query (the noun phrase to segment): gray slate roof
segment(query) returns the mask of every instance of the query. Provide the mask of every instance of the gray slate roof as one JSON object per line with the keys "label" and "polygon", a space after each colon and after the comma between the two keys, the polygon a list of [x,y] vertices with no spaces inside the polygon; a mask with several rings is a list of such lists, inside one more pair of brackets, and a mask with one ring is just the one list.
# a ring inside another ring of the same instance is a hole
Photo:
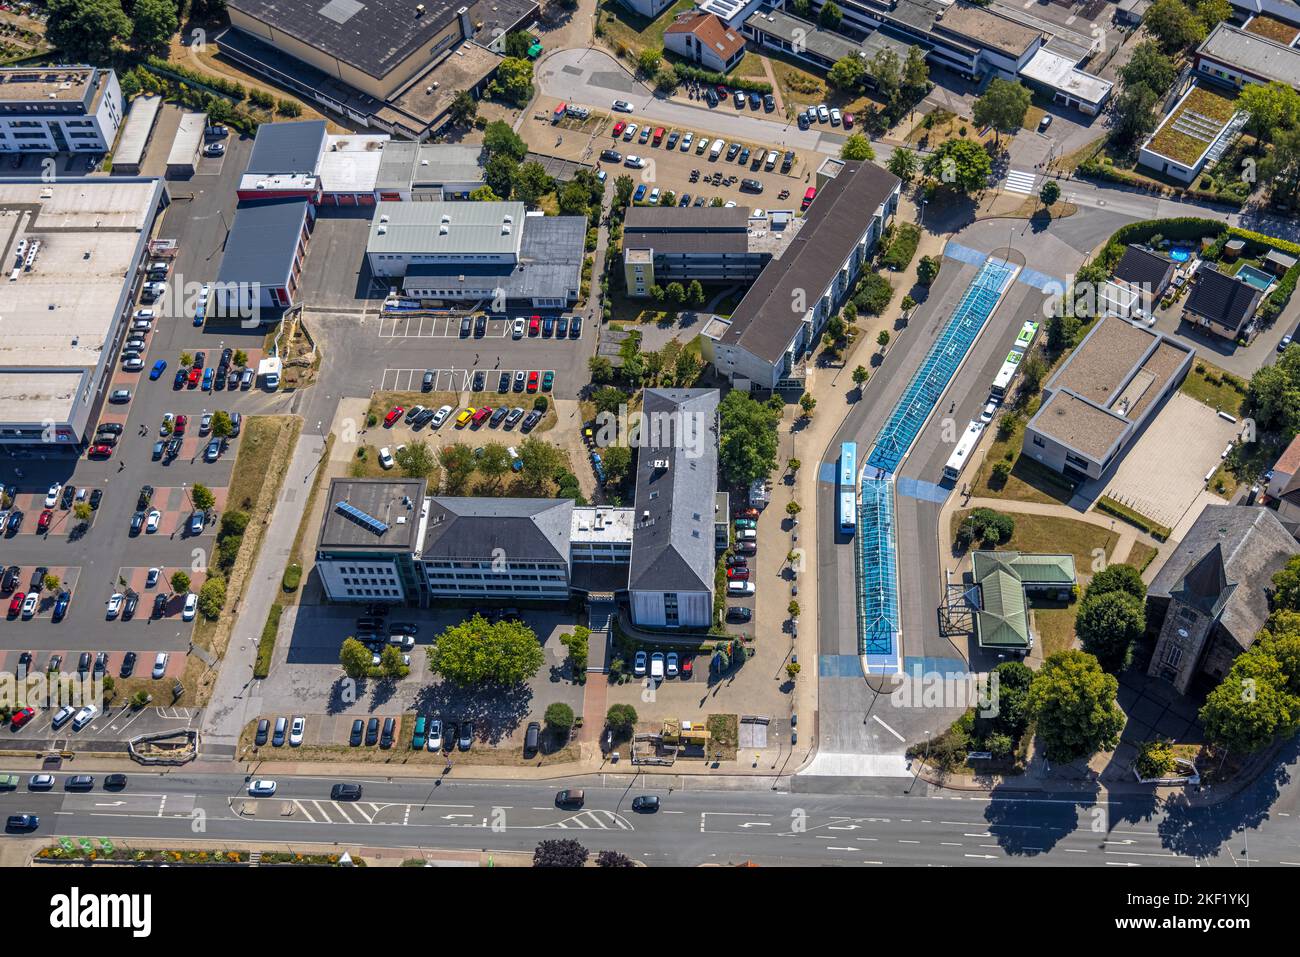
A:
{"label": "gray slate roof", "polygon": [[[1179,590],[1203,604],[1217,583],[1223,592],[1231,583],[1236,585],[1223,603],[1220,622],[1243,649],[1250,647],[1269,614],[1268,593],[1272,586],[1271,578],[1291,557],[1300,553],[1300,544],[1287,531],[1275,513],[1267,508],[1209,504],[1201,513],[1178,547],[1158,573],[1148,591],[1148,598],[1168,599]],[[1222,561],[1203,561],[1217,548],[1221,551]]]}
{"label": "gray slate roof", "polygon": [[236,209],[217,279],[218,283],[258,283],[268,286],[283,286],[291,273],[304,221],[308,213],[308,200],[300,197],[240,203]]}
{"label": "gray slate roof", "polygon": [[558,561],[567,565],[569,560],[569,539],[573,501],[569,499],[435,497],[431,499],[422,560],[490,560],[497,554],[504,554],[508,561]]}
{"label": "gray slate roof", "polygon": [[268,174],[314,174],[324,147],[326,136],[326,123],[322,120],[280,123],[265,123],[259,126],[250,158],[245,173]]}
{"label": "gray slate roof", "polygon": [[1114,271],[1114,278],[1135,285],[1148,286],[1155,291],[1161,291],[1174,269],[1174,264],[1169,260],[1139,246],[1129,245]]}
{"label": "gray slate roof", "polygon": [[1193,287],[1186,306],[1186,310],[1209,320],[1235,335],[1254,313],[1262,296],[1261,291],[1235,277],[1220,272],[1212,266],[1207,265],[1197,271]]}
{"label": "gray slate roof", "polygon": [[[638,456],[632,553],[628,588],[635,591],[713,591],[715,574],[714,509],[717,486],[718,427],[717,422],[718,391],[706,389],[646,389],[643,407],[646,419]],[[678,439],[674,428],[662,427],[657,437],[651,433],[651,422],[668,422],[671,415],[688,422],[695,432],[683,432],[684,439]],[[655,468],[655,461],[667,461],[667,468]]]}

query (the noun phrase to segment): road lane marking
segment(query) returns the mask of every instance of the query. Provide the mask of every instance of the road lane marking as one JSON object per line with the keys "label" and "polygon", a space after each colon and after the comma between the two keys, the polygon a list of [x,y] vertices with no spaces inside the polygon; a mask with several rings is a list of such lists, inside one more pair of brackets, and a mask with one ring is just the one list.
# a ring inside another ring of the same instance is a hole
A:
{"label": "road lane marking", "polygon": [[905,738],[881,719],[878,715],[873,715],[873,720],[882,726],[900,742],[905,742]]}

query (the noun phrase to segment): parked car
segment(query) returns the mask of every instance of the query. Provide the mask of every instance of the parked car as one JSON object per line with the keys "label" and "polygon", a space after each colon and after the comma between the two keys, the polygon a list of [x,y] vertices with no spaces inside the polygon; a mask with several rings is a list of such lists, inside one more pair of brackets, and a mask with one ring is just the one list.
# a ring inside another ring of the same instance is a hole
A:
{"label": "parked car", "polygon": [[305,728],[305,718],[301,716],[297,716],[293,718],[290,730],[289,739],[289,744],[294,747],[302,745]]}
{"label": "parked car", "polygon": [[259,797],[269,797],[275,794],[277,786],[275,780],[263,779],[255,779],[249,785],[248,792],[250,796]]}
{"label": "parked car", "polygon": [[467,751],[471,749],[473,744],[473,723],[470,721],[464,721],[460,723],[460,731],[457,742],[457,746],[460,751]]}
{"label": "parked car", "polygon": [[658,811],[660,806],[660,798],[656,795],[641,795],[633,798],[631,805],[633,811],[640,813],[653,813]]}
{"label": "parked car", "polygon": [[380,736],[380,747],[384,749],[391,748],[393,743],[395,730],[395,718],[389,717],[384,719],[382,732]]}
{"label": "parked car", "polygon": [[353,721],[349,741],[349,745],[354,747],[358,746],[362,743],[364,732],[364,724],[363,720],[358,718]]}
{"label": "parked car", "polygon": [[281,716],[276,718],[273,731],[271,744],[275,747],[282,747],[285,742],[288,723],[286,718]]}
{"label": "parked car", "polygon": [[182,611],[182,621],[190,621],[194,619],[197,608],[197,603],[198,597],[195,593],[191,592],[186,595]]}
{"label": "parked car", "polygon": [[380,723],[378,717],[371,717],[367,723],[365,742],[366,746],[373,746],[379,741]]}

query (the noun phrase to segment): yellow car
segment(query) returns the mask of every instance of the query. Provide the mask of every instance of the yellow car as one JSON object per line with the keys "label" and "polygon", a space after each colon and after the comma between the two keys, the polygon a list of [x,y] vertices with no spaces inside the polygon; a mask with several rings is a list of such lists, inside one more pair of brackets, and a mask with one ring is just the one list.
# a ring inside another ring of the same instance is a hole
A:
{"label": "yellow car", "polygon": [[457,428],[463,428],[471,421],[477,410],[471,407],[465,409],[458,414],[456,418],[455,424]]}

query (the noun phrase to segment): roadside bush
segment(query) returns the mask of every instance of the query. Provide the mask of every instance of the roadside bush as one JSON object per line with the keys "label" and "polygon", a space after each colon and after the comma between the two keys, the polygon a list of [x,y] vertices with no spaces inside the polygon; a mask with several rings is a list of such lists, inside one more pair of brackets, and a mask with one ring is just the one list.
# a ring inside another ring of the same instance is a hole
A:
{"label": "roadside bush", "polygon": [[238,555],[239,550],[242,545],[242,535],[237,535],[223,537],[218,544],[218,566],[224,571],[228,571],[233,565]]}
{"label": "roadside bush", "polygon": [[902,271],[907,268],[915,254],[920,238],[920,229],[912,223],[897,223],[880,258],[882,265],[895,271]]}
{"label": "roadside bush", "polygon": [[219,616],[224,605],[226,597],[226,581],[219,576],[214,576],[205,581],[200,590],[198,605],[200,613],[208,620],[215,621]]}
{"label": "roadside bush", "polygon": [[887,279],[873,272],[867,272],[862,276],[858,289],[852,300],[859,314],[878,315],[889,305],[894,291]]}
{"label": "roadside bush", "polygon": [[236,510],[225,513],[221,520],[220,533],[222,537],[234,535],[243,535],[250,518],[246,512]]}
{"label": "roadside bush", "polygon": [[540,395],[535,398],[533,406],[535,411],[546,413],[549,407],[549,402],[547,396]]}
{"label": "roadside bush", "polygon": [[300,586],[303,571],[302,566],[297,563],[291,563],[286,569],[282,578],[282,587],[285,592],[294,592]]}

